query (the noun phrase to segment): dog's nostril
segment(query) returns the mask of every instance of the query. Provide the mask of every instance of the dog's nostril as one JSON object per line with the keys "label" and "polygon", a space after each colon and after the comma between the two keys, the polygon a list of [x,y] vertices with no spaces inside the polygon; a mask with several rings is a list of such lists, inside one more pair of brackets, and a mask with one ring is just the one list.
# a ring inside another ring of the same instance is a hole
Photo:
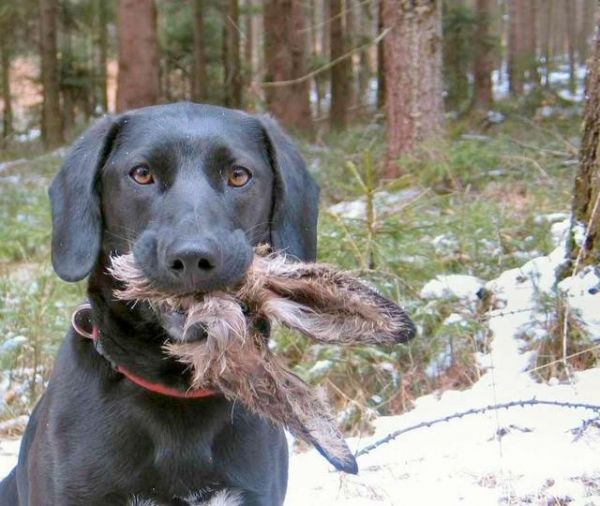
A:
{"label": "dog's nostril", "polygon": [[184,270],[184,263],[179,259],[175,259],[172,263],[171,265],[171,269],[176,271],[180,271]]}
{"label": "dog's nostril", "polygon": [[198,261],[198,268],[202,270],[211,270],[213,267],[212,263],[208,260],[204,258],[203,258]]}

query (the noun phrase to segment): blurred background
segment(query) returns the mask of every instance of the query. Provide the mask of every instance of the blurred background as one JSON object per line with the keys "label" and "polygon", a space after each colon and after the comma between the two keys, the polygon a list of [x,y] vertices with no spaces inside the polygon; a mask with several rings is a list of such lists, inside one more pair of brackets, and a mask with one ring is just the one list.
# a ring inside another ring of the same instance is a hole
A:
{"label": "blurred background", "polygon": [[[75,305],[85,296],[84,287],[58,281],[49,264],[50,219],[46,188],[61,164],[67,146],[98,116],[145,105],[190,100],[273,114],[295,136],[312,173],[322,186],[319,258],[359,273],[386,295],[402,302],[419,326],[420,337],[408,346],[346,350],[311,344],[301,337],[281,331],[276,348],[303,378],[326,387],[345,430],[363,431],[376,414],[402,413],[417,397],[434,391],[471,386],[483,372],[477,357],[489,351],[490,336],[485,314],[492,304],[482,291],[479,298],[454,292],[436,298],[422,288],[440,273],[470,275],[483,283],[552,249],[551,225],[567,218],[576,200],[573,183],[578,172],[586,64],[593,52],[597,1],[593,0],[227,0],[0,0],[1,133],[0,147],[0,420],[22,420],[44,389],[56,351]],[[522,336],[539,382],[597,365],[600,351],[573,311],[565,316],[560,296],[539,295],[542,329]],[[562,337],[566,318],[571,330],[567,348]],[[1,430],[19,432],[19,422]]]}

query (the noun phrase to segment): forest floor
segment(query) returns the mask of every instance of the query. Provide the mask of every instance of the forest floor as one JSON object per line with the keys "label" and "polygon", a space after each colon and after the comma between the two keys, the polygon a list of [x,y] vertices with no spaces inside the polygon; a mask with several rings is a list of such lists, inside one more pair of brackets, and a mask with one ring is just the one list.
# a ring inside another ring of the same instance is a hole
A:
{"label": "forest floor", "polygon": [[[347,350],[314,345],[286,332],[278,336],[277,349],[303,378],[325,387],[354,448],[359,449],[391,432],[462,411],[498,403],[536,399],[600,405],[599,334],[596,312],[600,280],[592,270],[557,285],[555,271],[561,261],[576,163],[580,120],[579,107],[557,101],[521,114],[527,104],[506,105],[493,117],[451,123],[451,140],[401,162],[407,175],[394,182],[380,182],[376,174],[383,156],[384,129],[376,121],[301,146],[311,170],[322,186],[322,205],[319,235],[319,258],[359,273],[386,295],[402,302],[420,330],[412,344],[388,350],[365,348]],[[450,504],[600,504],[600,434],[597,410],[535,405],[471,415],[411,431],[359,458],[360,473],[357,477],[336,474],[316,452],[293,450],[288,504]],[[0,475],[15,463],[19,434],[33,403],[45,387],[53,357],[73,309],[84,295],[83,286],[64,283],[56,278],[49,264],[50,220],[46,189],[64,154],[64,150],[35,157],[21,149],[3,152],[0,161],[0,364]],[[569,306],[567,363],[563,360],[564,308]],[[366,213],[371,200],[376,215]]]}

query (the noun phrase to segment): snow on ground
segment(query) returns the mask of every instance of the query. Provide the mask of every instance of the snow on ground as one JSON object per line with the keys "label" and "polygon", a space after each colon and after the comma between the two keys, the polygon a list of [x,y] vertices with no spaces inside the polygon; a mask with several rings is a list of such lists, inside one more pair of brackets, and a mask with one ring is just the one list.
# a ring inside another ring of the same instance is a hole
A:
{"label": "snow on ground", "polygon": [[[303,506],[307,504],[356,506],[416,504],[473,505],[518,504],[583,506],[600,504],[600,413],[589,410],[537,405],[492,411],[443,422],[408,432],[358,458],[360,471],[357,477],[335,472],[316,451],[294,452],[291,458],[287,506]],[[548,255],[532,259],[520,268],[507,271],[484,286],[493,293],[499,308],[489,312],[489,327],[492,337],[489,354],[477,358],[484,367],[480,379],[468,390],[428,395],[417,399],[413,410],[400,416],[381,417],[375,421],[375,435],[349,440],[350,447],[358,450],[394,431],[471,409],[504,402],[533,399],[600,405],[600,368],[574,373],[568,382],[537,383],[527,371],[532,367],[533,352],[523,351],[522,333],[534,331],[540,320],[535,307],[540,294],[557,294],[553,276],[564,258],[564,228],[559,221],[554,230],[558,247]],[[558,289],[567,294],[572,308],[587,323],[593,339],[600,340],[600,274],[591,268],[561,282]],[[471,302],[483,283],[475,278],[440,276],[430,284],[426,294],[431,297],[458,297]],[[0,473],[7,474],[17,458],[18,441],[0,441]]]}

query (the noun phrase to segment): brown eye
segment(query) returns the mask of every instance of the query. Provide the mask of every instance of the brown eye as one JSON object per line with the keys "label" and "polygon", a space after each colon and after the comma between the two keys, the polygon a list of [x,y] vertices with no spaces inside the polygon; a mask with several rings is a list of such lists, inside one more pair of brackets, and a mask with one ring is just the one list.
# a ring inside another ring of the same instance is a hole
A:
{"label": "brown eye", "polygon": [[228,185],[234,187],[241,187],[245,185],[249,182],[252,177],[252,175],[250,171],[244,167],[234,166],[231,170],[229,174],[228,181]]}
{"label": "brown eye", "polygon": [[141,185],[146,185],[154,183],[154,180],[151,172],[149,168],[143,165],[136,167],[132,169],[130,173],[130,177],[137,183]]}

